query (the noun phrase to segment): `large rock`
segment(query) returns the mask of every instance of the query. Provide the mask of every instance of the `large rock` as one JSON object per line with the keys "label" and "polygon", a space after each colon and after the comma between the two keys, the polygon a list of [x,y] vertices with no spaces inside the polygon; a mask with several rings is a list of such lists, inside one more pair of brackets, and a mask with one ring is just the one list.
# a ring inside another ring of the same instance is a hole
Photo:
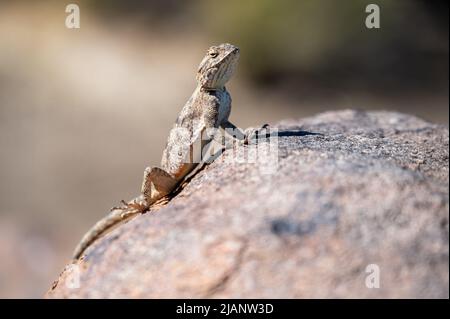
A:
{"label": "large rock", "polygon": [[[74,288],[67,284],[73,274],[67,267],[46,297],[111,297],[180,298],[189,297],[278,298],[319,297],[370,298],[449,297],[449,185],[449,132],[447,127],[428,123],[413,116],[387,112],[342,111],[325,113],[299,121],[289,120],[274,126],[279,129],[278,147],[259,153],[258,163],[242,163],[231,160],[234,150],[229,150],[196,176],[168,205],[157,211],[145,214],[120,227],[93,245],[78,264],[80,271],[80,288]],[[236,154],[256,150],[255,146],[236,148]],[[380,288],[367,288],[366,283],[375,284],[378,269]],[[262,142],[259,147],[269,144]]]}

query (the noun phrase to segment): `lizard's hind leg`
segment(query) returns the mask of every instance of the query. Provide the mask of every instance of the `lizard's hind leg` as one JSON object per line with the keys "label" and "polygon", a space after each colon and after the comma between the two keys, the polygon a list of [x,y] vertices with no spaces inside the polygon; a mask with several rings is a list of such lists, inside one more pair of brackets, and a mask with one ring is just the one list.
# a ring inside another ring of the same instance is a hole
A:
{"label": "lizard's hind leg", "polygon": [[177,181],[174,177],[161,168],[155,167],[147,167],[144,172],[144,177],[142,186],[141,191],[144,197],[148,203],[153,202],[167,195],[176,187]]}

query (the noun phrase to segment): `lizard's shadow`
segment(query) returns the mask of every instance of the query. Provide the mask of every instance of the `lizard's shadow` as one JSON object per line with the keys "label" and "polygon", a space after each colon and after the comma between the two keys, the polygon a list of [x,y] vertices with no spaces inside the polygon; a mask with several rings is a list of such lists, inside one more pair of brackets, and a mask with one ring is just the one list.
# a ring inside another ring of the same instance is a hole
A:
{"label": "lizard's shadow", "polygon": [[[208,159],[205,163],[200,163],[199,167],[196,168],[192,174],[188,174],[185,179],[175,190],[170,197],[171,198],[176,197],[194,177],[200,171],[213,162],[225,152],[228,148],[223,148],[213,154],[209,155]],[[304,136],[315,135],[324,136],[324,134],[320,133],[311,132],[302,130],[286,130],[282,131],[279,131],[271,136],[285,137],[300,136]]]}
{"label": "lizard's shadow", "polygon": [[279,133],[274,135],[281,137],[285,137],[300,136],[317,135],[322,136],[325,134],[312,132],[301,130],[282,130],[278,132]]}
{"label": "lizard's shadow", "polygon": [[[283,137],[304,136],[314,135],[319,136],[324,136],[324,134],[320,133],[312,132],[301,130],[282,130],[284,131],[270,132],[267,134],[263,134],[259,137],[258,137],[257,141],[263,141],[266,139],[265,138],[277,136],[278,137]],[[208,163],[209,164],[211,163],[225,152],[228,148],[224,147],[217,152],[209,156]]]}

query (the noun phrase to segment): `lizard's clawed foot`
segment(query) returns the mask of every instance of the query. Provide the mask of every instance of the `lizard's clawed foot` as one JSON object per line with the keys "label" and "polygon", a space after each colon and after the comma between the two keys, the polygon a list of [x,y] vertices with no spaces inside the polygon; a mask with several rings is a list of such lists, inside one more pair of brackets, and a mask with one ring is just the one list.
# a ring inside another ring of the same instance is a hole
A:
{"label": "lizard's clawed foot", "polygon": [[146,211],[149,208],[143,203],[139,202],[136,200],[133,201],[129,203],[126,203],[126,206],[127,210],[134,210],[142,213]]}
{"label": "lizard's clawed foot", "polygon": [[[251,140],[256,140],[256,141],[260,138],[266,138],[271,136],[268,132],[267,128],[269,128],[269,124],[264,124],[261,128],[257,129],[253,128],[249,128],[245,130],[245,138],[243,142],[244,145],[248,145],[253,141]],[[261,134],[261,131],[264,131],[264,134]]]}
{"label": "lizard's clawed foot", "polygon": [[121,206],[113,206],[111,209],[110,207],[110,211],[118,210],[122,210],[126,209],[128,204],[125,200],[122,200],[119,202],[123,205]]}
{"label": "lizard's clawed foot", "polygon": [[145,204],[141,203],[136,200],[134,200],[131,202],[126,202],[125,200],[121,200],[120,202],[122,205],[123,206],[113,207],[112,206],[111,211],[115,210],[130,211],[138,211],[143,213],[144,212],[147,210],[147,206]]}

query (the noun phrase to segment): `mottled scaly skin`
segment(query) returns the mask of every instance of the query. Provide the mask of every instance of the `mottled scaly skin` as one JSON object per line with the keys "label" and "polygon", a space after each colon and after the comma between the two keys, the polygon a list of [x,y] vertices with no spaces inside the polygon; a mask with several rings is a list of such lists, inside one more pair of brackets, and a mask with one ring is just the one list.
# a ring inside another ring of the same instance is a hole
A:
{"label": "mottled scaly skin", "polygon": [[224,87],[222,89],[216,90],[205,90],[198,88],[195,90],[191,98],[183,108],[172,130],[170,131],[166,147],[162,155],[161,167],[168,173],[176,179],[180,180],[188,174],[201,160],[200,152],[192,152],[192,146],[200,141],[207,145],[211,140],[205,133],[207,128],[219,128],[220,124],[228,119],[231,109],[231,97]]}
{"label": "mottled scaly skin", "polygon": [[231,110],[231,96],[226,90],[225,85],[233,74],[239,58],[239,49],[231,44],[222,44],[210,48],[201,62],[197,74],[197,87],[190,98],[181,111],[174,126],[170,132],[166,146],[162,157],[161,168],[154,167],[146,169],[141,191],[147,204],[150,205],[160,198],[169,194],[189,173],[193,171],[201,159],[201,151],[211,140],[206,134],[208,128],[227,127],[228,120]]}
{"label": "mottled scaly skin", "polygon": [[[73,254],[75,260],[79,258],[90,244],[118,224],[148,210],[155,202],[171,193],[184,179],[187,175],[193,171],[200,161],[200,152],[193,151],[198,143],[200,151],[213,139],[205,135],[208,128],[236,128],[228,120],[231,110],[231,98],[225,87],[225,85],[233,74],[239,58],[239,49],[231,44],[222,44],[209,48],[198,69],[197,76],[197,87],[190,98],[181,111],[169,135],[166,147],[163,153],[161,164],[161,168],[155,167],[149,167],[145,169],[141,191],[142,195],[129,202],[122,208],[113,210],[110,214],[100,221],[85,235]],[[240,131],[238,138],[243,139],[245,135]]]}

